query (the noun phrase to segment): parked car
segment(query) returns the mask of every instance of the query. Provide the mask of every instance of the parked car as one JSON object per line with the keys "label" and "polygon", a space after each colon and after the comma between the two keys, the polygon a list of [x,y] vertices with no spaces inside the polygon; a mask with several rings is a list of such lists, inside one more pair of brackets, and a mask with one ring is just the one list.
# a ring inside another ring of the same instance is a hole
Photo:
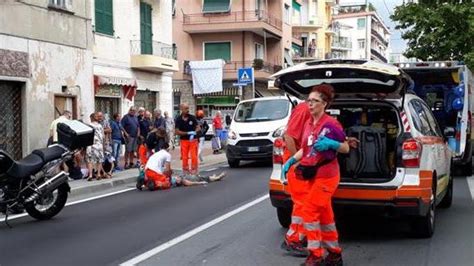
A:
{"label": "parked car", "polygon": [[[435,229],[436,207],[450,207],[453,194],[453,181],[450,170],[452,153],[445,139],[452,136],[443,136],[439,126],[429,107],[421,98],[408,91],[414,84],[410,77],[398,68],[391,65],[363,60],[329,60],[303,63],[283,70],[275,74],[275,84],[285,91],[302,99],[306,98],[314,84],[329,83],[335,88],[336,97],[328,112],[340,121],[348,136],[357,137],[361,142],[357,149],[352,149],[348,155],[338,155],[341,177],[340,186],[332,198],[337,211],[344,212],[365,209],[395,216],[408,217],[412,223],[413,233],[420,237],[431,237]],[[273,159],[274,165],[269,184],[269,191],[272,205],[277,208],[278,218],[282,226],[286,227],[290,224],[292,203],[288,192],[286,178],[281,176],[282,156],[284,141],[279,137],[274,143]]]}
{"label": "parked car", "polygon": [[210,140],[214,135],[213,122],[212,124],[213,119],[211,117],[207,117],[203,119],[207,122],[207,123],[209,126],[209,128],[207,132],[206,133],[205,138],[206,140]]}
{"label": "parked car", "polygon": [[272,159],[273,143],[275,138],[285,127],[290,116],[293,104],[287,96],[277,96],[273,97],[267,97],[241,101],[236,108],[232,122],[229,129],[226,152],[227,159],[230,167],[238,167],[241,160],[266,160],[270,161]]}

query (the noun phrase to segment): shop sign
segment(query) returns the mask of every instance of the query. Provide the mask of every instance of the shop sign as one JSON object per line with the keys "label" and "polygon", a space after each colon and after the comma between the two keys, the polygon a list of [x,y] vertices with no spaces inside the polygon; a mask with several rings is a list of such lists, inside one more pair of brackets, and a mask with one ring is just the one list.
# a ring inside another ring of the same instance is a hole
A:
{"label": "shop sign", "polygon": [[96,94],[96,96],[115,97],[121,97],[121,93],[120,86],[108,85],[101,85],[98,90]]}
{"label": "shop sign", "polygon": [[235,104],[236,102],[235,96],[219,96],[211,97],[207,97],[198,98],[197,100],[197,104],[205,105],[222,104]]}

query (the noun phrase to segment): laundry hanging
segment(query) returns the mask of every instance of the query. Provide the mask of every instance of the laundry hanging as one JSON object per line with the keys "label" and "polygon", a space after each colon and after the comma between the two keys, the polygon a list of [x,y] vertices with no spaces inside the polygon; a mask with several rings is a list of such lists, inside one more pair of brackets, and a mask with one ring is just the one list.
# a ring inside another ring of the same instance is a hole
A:
{"label": "laundry hanging", "polygon": [[191,71],[193,79],[193,94],[204,94],[223,91],[223,86],[222,82],[223,78],[223,66],[225,65],[225,61],[221,59],[215,59],[217,60],[195,61],[190,62]]}

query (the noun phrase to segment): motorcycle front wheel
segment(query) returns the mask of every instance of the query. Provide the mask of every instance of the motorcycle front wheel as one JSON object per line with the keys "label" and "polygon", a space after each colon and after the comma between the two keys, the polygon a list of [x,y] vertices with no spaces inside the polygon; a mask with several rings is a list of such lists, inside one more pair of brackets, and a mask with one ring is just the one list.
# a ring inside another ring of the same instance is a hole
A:
{"label": "motorcycle front wheel", "polygon": [[28,203],[24,205],[26,212],[32,217],[39,220],[46,220],[51,218],[58,214],[64,207],[67,201],[69,188],[66,182],[52,192],[48,194],[44,195],[38,199],[32,202]]}

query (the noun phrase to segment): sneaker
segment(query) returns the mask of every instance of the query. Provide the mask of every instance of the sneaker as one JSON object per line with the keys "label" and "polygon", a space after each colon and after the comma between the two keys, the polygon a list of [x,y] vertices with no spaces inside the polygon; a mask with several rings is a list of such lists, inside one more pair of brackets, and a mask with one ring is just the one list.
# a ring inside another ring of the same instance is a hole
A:
{"label": "sneaker", "polygon": [[340,253],[336,253],[328,251],[329,254],[326,257],[324,261],[326,266],[343,266],[343,263],[342,256]]}
{"label": "sneaker", "polygon": [[301,242],[289,242],[285,239],[281,245],[281,248],[286,251],[291,255],[297,257],[304,257],[308,256],[308,252],[307,249],[304,248]]}
{"label": "sneaker", "polygon": [[321,257],[313,256],[315,255],[311,254],[307,257],[306,261],[302,264],[300,265],[305,266],[324,266],[325,264],[325,262],[323,258]]}

